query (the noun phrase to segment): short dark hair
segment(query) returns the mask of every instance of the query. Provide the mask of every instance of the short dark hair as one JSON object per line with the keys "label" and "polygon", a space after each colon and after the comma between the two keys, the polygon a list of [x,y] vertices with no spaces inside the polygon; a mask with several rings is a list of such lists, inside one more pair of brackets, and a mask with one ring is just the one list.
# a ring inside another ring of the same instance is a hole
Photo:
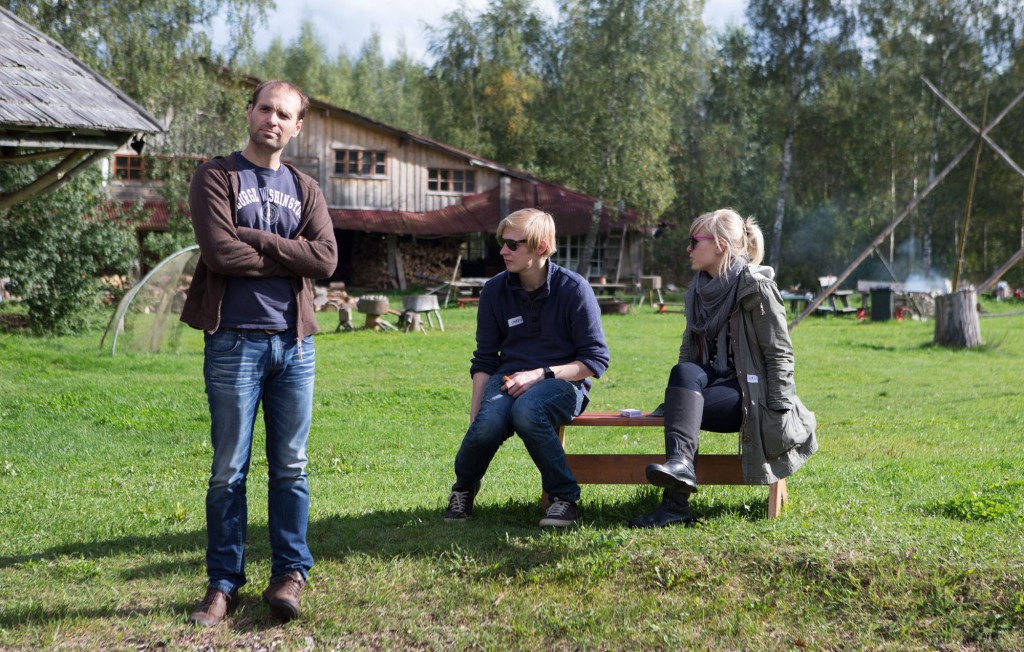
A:
{"label": "short dark hair", "polygon": [[309,105],[309,98],[302,90],[293,84],[280,80],[269,80],[261,83],[256,87],[249,102],[250,107],[255,106],[262,91],[268,88],[284,87],[298,95],[300,99],[300,107],[297,118],[299,120],[303,119]]}

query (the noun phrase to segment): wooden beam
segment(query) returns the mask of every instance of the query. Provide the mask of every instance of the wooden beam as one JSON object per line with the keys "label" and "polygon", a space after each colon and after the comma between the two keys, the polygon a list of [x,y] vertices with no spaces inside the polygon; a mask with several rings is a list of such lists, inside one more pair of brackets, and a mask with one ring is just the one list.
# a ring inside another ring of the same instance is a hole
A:
{"label": "wooden beam", "polygon": [[29,200],[43,193],[57,189],[69,180],[79,171],[99,158],[108,154],[104,151],[96,151],[91,154],[86,150],[75,150],[48,171],[23,187],[8,194],[0,195],[0,210],[6,209],[12,206]]}
{"label": "wooden beam", "polygon": [[1005,152],[988,137],[988,133],[993,125],[998,123],[1014,105],[1024,98],[1024,92],[1018,95],[1003,111],[989,127],[982,130],[971,122],[969,118],[964,114],[950,101],[942,95],[934,85],[923,76],[922,79],[943,104],[952,110],[971,129],[1018,173],[1019,175],[1024,176],[1024,170]]}
{"label": "wooden beam", "polygon": [[788,330],[792,331],[802,320],[815,311],[822,302],[846,280],[849,276],[884,240],[955,167],[971,150],[974,145],[974,140],[957,153],[950,162],[904,209],[869,245],[837,278],[835,282],[825,288],[819,295],[809,302],[804,311],[789,324]]}
{"label": "wooden beam", "polygon": [[[958,246],[957,258],[952,281],[952,291],[957,291],[966,248],[966,242],[972,211],[973,200],[976,184],[976,179],[979,166],[983,140],[978,136],[974,162],[968,188],[968,193]],[[982,122],[984,124],[987,114],[988,98],[989,92],[986,88]]]}
{"label": "wooden beam", "polygon": [[24,164],[51,158],[65,157],[75,150],[70,149],[59,149],[55,150],[47,150],[13,154],[7,155],[0,155],[0,163],[19,164]]}
{"label": "wooden beam", "polygon": [[979,294],[984,293],[991,289],[1001,278],[1005,273],[1024,258],[1024,247],[1021,247],[1010,259],[994,272],[992,276],[979,286],[977,290]]}
{"label": "wooden beam", "polygon": [[[837,278],[837,280],[811,301],[802,313],[790,323],[788,328],[791,332],[804,318],[813,313],[822,302],[849,277],[849,276],[919,204],[955,167],[971,150],[975,145],[977,139],[972,139],[964,148],[960,150],[940,173],[916,196],[907,205],[904,209]],[[1024,98],[1024,91],[1011,101],[978,135],[988,142],[987,135],[1008,113],[1012,108]],[[930,82],[924,81],[930,86]]]}

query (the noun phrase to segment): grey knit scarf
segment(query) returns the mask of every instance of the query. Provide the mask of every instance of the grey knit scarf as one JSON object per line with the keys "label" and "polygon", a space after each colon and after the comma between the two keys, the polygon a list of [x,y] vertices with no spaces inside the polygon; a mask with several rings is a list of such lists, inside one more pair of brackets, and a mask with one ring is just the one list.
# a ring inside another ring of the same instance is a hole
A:
{"label": "grey knit scarf", "polygon": [[[715,278],[703,271],[699,272],[687,291],[685,297],[685,307],[687,318],[693,331],[709,342],[713,340],[717,341],[717,354],[714,362],[716,371],[723,373],[728,372],[728,334],[727,321],[734,307],[740,273],[747,264],[746,260],[733,258],[730,264],[719,277]],[[703,359],[704,364],[712,361]]]}

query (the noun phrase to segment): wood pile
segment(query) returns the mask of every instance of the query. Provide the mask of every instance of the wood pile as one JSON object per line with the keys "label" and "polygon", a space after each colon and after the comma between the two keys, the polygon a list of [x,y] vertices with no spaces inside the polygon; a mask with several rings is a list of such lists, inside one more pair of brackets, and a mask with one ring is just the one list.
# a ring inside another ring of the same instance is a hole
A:
{"label": "wood pile", "polygon": [[[405,285],[424,284],[431,285],[447,282],[451,277],[453,267],[458,254],[458,245],[453,243],[398,242],[397,246],[396,267],[403,272]],[[390,269],[386,241],[367,238],[360,242],[358,261],[354,261],[351,282],[353,286],[380,289],[399,288],[397,279]]]}
{"label": "wood pile", "polygon": [[356,304],[356,298],[352,297],[347,293],[345,283],[339,281],[335,281],[330,283],[327,287],[319,286],[314,286],[314,309],[318,311],[337,311],[342,308],[354,308]]}

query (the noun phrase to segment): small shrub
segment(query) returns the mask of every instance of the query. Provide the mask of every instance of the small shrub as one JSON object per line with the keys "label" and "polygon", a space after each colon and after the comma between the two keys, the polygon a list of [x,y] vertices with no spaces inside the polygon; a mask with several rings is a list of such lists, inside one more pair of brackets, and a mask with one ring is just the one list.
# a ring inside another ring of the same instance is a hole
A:
{"label": "small shrub", "polygon": [[966,521],[991,521],[1004,518],[1012,518],[1019,522],[1024,522],[1024,480],[1006,481],[987,486],[984,490],[973,491],[967,496],[955,497],[941,504],[938,511],[946,517]]}

